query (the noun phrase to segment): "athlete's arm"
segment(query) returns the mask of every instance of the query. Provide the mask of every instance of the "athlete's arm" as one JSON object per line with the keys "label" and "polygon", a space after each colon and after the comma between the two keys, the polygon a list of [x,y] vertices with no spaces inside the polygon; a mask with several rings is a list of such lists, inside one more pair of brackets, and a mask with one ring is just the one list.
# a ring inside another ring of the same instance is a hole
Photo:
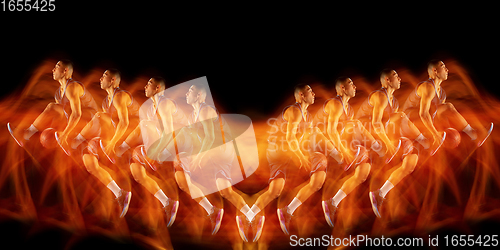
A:
{"label": "athlete's arm", "polygon": [[66,87],[66,92],[65,94],[68,99],[70,104],[71,112],[67,125],[61,134],[60,139],[62,143],[65,143],[69,134],[70,134],[80,120],[82,114],[80,98],[83,94],[83,88],[78,84],[71,84]]}
{"label": "athlete's arm", "polygon": [[440,140],[440,136],[433,123],[432,118],[430,114],[430,108],[432,100],[435,96],[434,87],[429,83],[422,83],[417,90],[417,94],[421,97],[419,114],[422,121],[426,128],[430,131],[434,138],[435,143]]}
{"label": "athlete's arm", "polygon": [[328,117],[327,132],[328,136],[333,143],[336,148],[345,156],[350,163],[354,158],[350,151],[345,148],[341,141],[340,135],[337,129],[339,121],[343,111],[342,104],[336,101],[332,100],[327,103],[325,107],[325,111],[329,114]]}
{"label": "athlete's arm", "polygon": [[300,149],[299,141],[297,140],[296,135],[298,128],[298,126],[302,120],[302,116],[301,112],[298,108],[294,108],[290,107],[284,112],[284,117],[287,121],[286,140],[290,148],[295,155],[299,158],[301,165],[300,167],[306,167],[306,169],[310,169],[310,163],[306,157]]}
{"label": "athlete's arm", "polygon": [[370,97],[369,101],[373,108],[372,121],[372,125],[374,129],[376,134],[384,143],[389,150],[389,152],[393,153],[395,149],[387,135],[383,124],[382,119],[384,111],[388,104],[387,97],[382,92],[377,91]]}
{"label": "athlete's arm", "polygon": [[116,109],[119,121],[117,125],[116,130],[112,138],[106,147],[106,152],[109,153],[114,151],[115,146],[125,133],[129,125],[128,106],[131,102],[130,95],[125,92],[120,92],[115,95],[113,101],[113,105]]}

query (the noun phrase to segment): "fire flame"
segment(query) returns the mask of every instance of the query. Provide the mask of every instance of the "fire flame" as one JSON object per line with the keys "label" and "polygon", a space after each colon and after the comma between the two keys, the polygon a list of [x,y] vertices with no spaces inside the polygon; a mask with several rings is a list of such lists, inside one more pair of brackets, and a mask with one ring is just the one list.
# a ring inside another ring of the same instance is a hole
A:
{"label": "fire flame", "polygon": [[[127,162],[106,166],[114,179],[133,193],[132,203],[126,218],[120,219],[112,193],[87,172],[80,159],[69,158],[57,147],[53,149],[45,149],[36,141],[25,149],[18,146],[6,129],[7,122],[27,128],[53,98],[54,91],[60,86],[51,77],[51,70],[56,61],[47,60],[35,69],[21,92],[7,97],[0,102],[1,126],[0,146],[4,152],[0,175],[0,217],[21,221],[44,228],[57,227],[73,236],[64,243],[68,247],[81,243],[92,235],[99,235],[149,248],[160,249],[180,248],[196,246],[221,246],[225,248],[237,247],[243,244],[237,232],[234,218],[237,212],[232,205],[216,194],[209,196],[210,200],[225,207],[226,212],[220,232],[212,237],[206,228],[210,223],[205,220],[201,207],[186,194],[179,191],[174,179],[171,164],[166,164],[157,172],[148,172],[160,185],[163,190],[169,190],[168,196],[180,199],[180,208],[174,225],[168,230],[160,203],[144,188],[132,179]],[[321,207],[321,201],[338,189],[345,179],[352,175],[354,169],[344,172],[337,164],[329,163],[327,179],[322,190],[304,202],[293,217],[294,232],[301,238],[329,235],[339,238],[363,234],[375,236],[398,237],[403,235],[424,236],[444,230],[458,230],[463,233],[476,230],[476,223],[493,219],[498,220],[500,212],[500,167],[495,155],[500,142],[499,129],[495,129],[484,145],[476,150],[465,134],[461,133],[462,141],[456,149],[443,149],[431,157],[420,157],[415,171],[404,179],[388,194],[384,203],[382,219],[377,219],[373,213],[367,193],[380,186],[395,169],[395,164],[373,164],[369,178],[344,199],[339,206],[333,230],[326,224]],[[446,61],[450,77],[441,85],[447,91],[447,102],[451,102],[472,127],[487,127],[489,123],[500,124],[500,101],[496,97],[477,88],[464,67],[455,61]],[[259,167],[255,173],[235,186],[236,191],[244,197],[250,206],[268,186],[269,173],[266,157],[267,138],[270,127],[269,119],[276,117],[285,105],[294,103],[291,95],[284,103],[283,107],[276,107],[275,116],[252,121],[259,148]],[[290,246],[290,238],[281,232],[276,214],[276,208],[288,204],[302,185],[307,182],[308,174],[299,172],[296,180],[287,183],[281,196],[266,208],[266,222],[261,239],[256,243],[245,243],[247,248],[254,249],[260,244],[273,248],[283,249]],[[426,75],[415,75],[406,68],[395,68],[402,80],[401,88],[394,93],[401,105],[420,80],[426,79]],[[75,75],[91,92],[98,104],[107,94],[99,88],[98,81],[104,69],[96,68],[84,75]],[[379,82],[370,82],[360,76],[351,76],[357,87],[358,94],[350,103],[356,111],[368,93],[380,87]],[[141,103],[146,100],[142,89],[149,79],[145,76],[139,76],[131,82],[121,85]],[[310,85],[316,94],[316,101],[311,110],[318,109],[326,99],[336,95],[334,88],[328,88],[322,83]]]}

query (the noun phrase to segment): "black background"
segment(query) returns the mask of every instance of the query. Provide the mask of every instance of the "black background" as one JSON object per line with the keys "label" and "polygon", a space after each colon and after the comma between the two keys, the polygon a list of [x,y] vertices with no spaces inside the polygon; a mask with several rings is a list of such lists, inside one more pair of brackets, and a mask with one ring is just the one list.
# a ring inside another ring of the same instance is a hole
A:
{"label": "black background", "polygon": [[172,85],[201,76],[207,76],[215,101],[229,113],[258,113],[264,116],[272,112],[290,95],[292,87],[304,78],[313,78],[324,83],[330,83],[341,74],[356,73],[376,83],[379,71],[386,67],[406,67],[416,74],[425,72],[426,63],[431,59],[454,59],[466,67],[475,83],[481,88],[496,92],[496,73],[499,55],[498,16],[494,12],[495,6],[487,6],[456,4],[452,5],[423,3],[391,4],[369,4],[308,6],[296,5],[204,4],[192,3],[182,6],[144,1],[137,2],[109,1],[56,1],[56,12],[2,12],[2,35],[1,44],[3,65],[1,71],[7,91],[3,92],[4,96],[23,87],[33,68],[48,58],[57,60],[65,57],[75,62],[76,71],[82,74],[97,66],[115,67],[123,72],[124,83],[141,74],[162,74]]}
{"label": "black background", "polygon": [[[381,69],[388,67],[406,67],[417,75],[425,72],[426,64],[430,59],[454,59],[465,66],[473,80],[480,89],[499,95],[497,70],[500,56],[497,6],[457,2],[448,5],[429,2],[389,4],[384,3],[366,4],[312,6],[280,4],[211,4],[188,3],[183,6],[143,1],[67,1],[57,0],[55,12],[0,12],[0,48],[2,97],[16,94],[23,89],[34,68],[44,60],[66,58],[75,62],[75,70],[83,75],[94,67],[116,67],[123,73],[123,81],[127,82],[142,74],[163,75],[172,85],[201,76],[207,76],[214,99],[227,113],[251,114],[251,118],[266,119],[290,96],[292,87],[304,78],[313,78],[329,84],[340,75],[355,73],[375,82]],[[13,227],[4,223],[3,232],[8,232]],[[16,222],[12,235],[16,234],[19,226]]]}

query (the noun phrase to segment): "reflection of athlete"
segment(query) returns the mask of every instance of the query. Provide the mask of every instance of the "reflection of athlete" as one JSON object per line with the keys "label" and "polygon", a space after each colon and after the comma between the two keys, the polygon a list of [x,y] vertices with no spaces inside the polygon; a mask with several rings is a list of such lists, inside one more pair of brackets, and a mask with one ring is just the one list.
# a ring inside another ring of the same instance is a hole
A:
{"label": "reflection of athlete", "polygon": [[[125,135],[127,130],[136,126],[133,125],[138,119],[138,109],[139,105],[134,100],[130,93],[119,88],[120,80],[120,74],[117,70],[111,69],[105,71],[100,79],[101,88],[109,94],[103,101],[103,112],[98,112],[77,137],[76,140],[80,141],[97,136],[101,138],[95,138],[90,141],[87,148],[89,150],[83,156],[83,162],[88,172],[93,175],[109,189],[113,192],[121,209],[120,217],[124,216],[128,210],[129,203],[131,198],[131,192],[128,192],[119,187],[108,172],[99,163],[100,157],[102,150],[106,156],[113,155],[116,143]],[[103,150],[102,147],[103,143],[107,146]],[[131,125],[131,120],[135,121]],[[60,145],[63,149],[65,145]]]}
{"label": "reflection of athlete", "polygon": [[[340,157],[332,145],[327,139],[317,128],[313,127],[312,118],[309,112],[307,111],[308,107],[314,103],[315,94],[310,86],[305,84],[300,84],[295,87],[294,92],[296,103],[285,108],[272,127],[276,130],[271,132],[268,141],[267,157],[271,171],[269,187],[256,201],[251,210],[256,215],[263,209],[273,200],[281,195],[288,175],[293,171],[295,166],[302,168],[309,172],[310,178],[308,183],[299,190],[297,194],[287,206],[278,208],[277,212],[281,228],[285,234],[289,234],[290,229],[289,224],[293,214],[300,205],[323,186],[326,176],[327,159],[324,153],[320,152],[315,152],[316,147],[311,142],[321,141],[326,143],[329,152],[336,157]],[[264,216],[258,214],[257,219],[263,222],[256,225],[256,241],[262,229]]]}
{"label": "reflection of athlete", "polygon": [[222,197],[231,202],[245,217],[236,216],[236,220],[240,236],[247,241],[249,219],[247,213],[250,209],[245,200],[237,193],[233,189],[231,181],[231,171],[235,158],[235,151],[232,143],[226,140],[231,137],[231,132],[227,125],[215,108],[205,103],[206,95],[206,86],[201,84],[194,84],[186,94],[187,103],[191,105],[194,109],[192,114],[189,120],[191,132],[197,136],[191,137],[195,149],[192,153],[199,152],[193,156],[190,166],[191,176],[198,182],[202,182],[206,177],[208,182],[215,181],[216,187]]}
{"label": "reflection of athlete", "polygon": [[[339,77],[336,82],[336,88],[337,96],[326,101],[323,109],[319,111],[318,115],[322,114],[327,122],[327,133],[335,146],[344,156],[348,162],[354,162],[353,166],[356,166],[355,173],[343,183],[340,189],[333,197],[322,201],[323,210],[325,214],[325,218],[330,226],[334,227],[333,218],[339,203],[356,187],[365,181],[370,172],[371,166],[367,161],[366,149],[359,144],[365,140],[371,144],[371,148],[381,156],[385,154],[381,146],[374,138],[364,127],[359,120],[355,120],[353,111],[351,107],[348,103],[350,99],[354,97],[356,92],[356,87],[351,79],[346,77]],[[344,146],[343,142],[347,143]],[[357,152],[357,157],[354,153]]]}
{"label": "reflection of athlete", "polygon": [[415,89],[408,97],[402,109],[407,113],[410,118],[421,131],[427,133],[429,138],[433,137],[433,146],[434,148],[441,143],[441,134],[437,131],[450,127],[454,128],[467,134],[472,140],[476,142],[477,147],[480,147],[488,137],[493,127],[492,123],[490,129],[487,133],[484,128],[480,128],[479,131],[474,130],[461,114],[455,109],[454,105],[446,101],[446,94],[441,85],[443,81],[447,80],[448,76],[448,70],[442,61],[434,60],[428,63],[428,71],[429,79],[418,84]]}
{"label": "reflection of athlete", "polygon": [[[189,125],[172,133],[163,134],[158,144],[152,145],[148,153],[153,159],[160,158],[164,155],[177,155],[174,161],[175,179],[181,190],[187,193],[205,209],[212,224],[212,234],[216,234],[220,227],[225,209],[214,206],[205,196],[203,192],[197,185],[201,186],[211,191],[216,190],[239,210],[245,213],[249,208],[243,198],[232,189],[231,178],[231,166],[235,158],[234,149],[232,143],[225,144],[225,137],[229,136],[229,130],[214,107],[205,103],[207,92],[206,86],[202,84],[193,84],[186,94],[187,104],[191,105],[194,109],[188,119]],[[236,217],[241,237],[246,241],[243,225],[246,221]],[[174,135],[174,140],[165,139],[165,137]],[[166,142],[168,153],[163,151]]]}
{"label": "reflection of athlete", "polygon": [[72,137],[73,132],[76,131],[88,122],[97,111],[98,108],[92,96],[81,83],[72,79],[73,67],[72,61],[62,60],[57,63],[52,71],[53,75],[53,79],[59,82],[60,87],[55,94],[55,102],[49,103],[45,109],[27,129],[13,129],[10,123],[7,124],[9,131],[18,144],[22,147],[35,133],[50,127],[63,130],[59,134],[59,138],[62,142],[66,142],[68,138]]}
{"label": "reflection of athlete", "polygon": [[[387,133],[390,133],[394,139],[398,139],[403,136],[417,141],[425,148],[430,146],[429,143],[412,122],[407,117],[404,113],[398,112],[399,104],[397,100],[393,95],[394,91],[400,88],[401,79],[395,70],[386,69],[382,71],[380,78],[382,88],[371,93],[367,99],[361,106],[356,116],[363,120],[368,120],[373,128],[374,134],[383,141],[389,152],[395,152],[394,146]],[[417,154],[411,154],[412,145],[405,145],[400,148],[404,151],[402,154],[402,161],[381,188],[369,193],[373,210],[376,216],[380,217],[380,207],[387,193],[405,177],[414,171],[418,158]],[[405,139],[404,144],[410,144]]]}

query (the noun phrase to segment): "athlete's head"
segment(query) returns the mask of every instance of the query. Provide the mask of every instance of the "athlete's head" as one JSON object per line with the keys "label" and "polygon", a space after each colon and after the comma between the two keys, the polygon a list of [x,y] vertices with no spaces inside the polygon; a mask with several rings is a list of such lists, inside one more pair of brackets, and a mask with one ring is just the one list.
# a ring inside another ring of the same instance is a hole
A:
{"label": "athlete's head", "polygon": [[157,77],[152,77],[148,82],[145,87],[145,94],[147,98],[151,97],[160,92],[164,90],[165,90],[165,80],[161,77],[155,76]]}
{"label": "athlete's head", "polygon": [[53,75],[53,79],[57,81],[58,80],[65,78],[68,79],[72,77],[73,69],[73,64],[71,61],[67,60],[60,60],[62,61],[58,61],[52,71]]}
{"label": "athlete's head", "polygon": [[119,71],[115,69],[109,69],[105,71],[100,79],[101,90],[102,89],[115,88],[119,87],[121,76]]}
{"label": "athlete's head", "polygon": [[335,86],[337,94],[337,95],[342,96],[354,97],[356,93],[356,87],[353,82],[349,77],[338,77],[336,81]]}
{"label": "athlete's head", "polygon": [[387,88],[391,87],[391,88],[395,89],[399,89],[400,88],[401,80],[396,71],[392,69],[385,69],[381,71],[380,80],[382,87]]}
{"label": "athlete's head", "polygon": [[428,64],[427,70],[429,75],[429,78],[434,79],[436,79],[447,80],[448,76],[448,70],[443,62],[439,60],[431,60]]}
{"label": "athlete's head", "polygon": [[310,86],[306,84],[299,84],[295,86],[294,91],[294,96],[297,103],[302,103],[304,102],[310,105],[314,103],[315,98],[315,94]]}
{"label": "athlete's head", "polygon": [[197,102],[200,103],[205,102],[205,101],[207,93],[206,85],[196,83],[191,86],[186,94],[186,100],[188,104],[192,104]]}

